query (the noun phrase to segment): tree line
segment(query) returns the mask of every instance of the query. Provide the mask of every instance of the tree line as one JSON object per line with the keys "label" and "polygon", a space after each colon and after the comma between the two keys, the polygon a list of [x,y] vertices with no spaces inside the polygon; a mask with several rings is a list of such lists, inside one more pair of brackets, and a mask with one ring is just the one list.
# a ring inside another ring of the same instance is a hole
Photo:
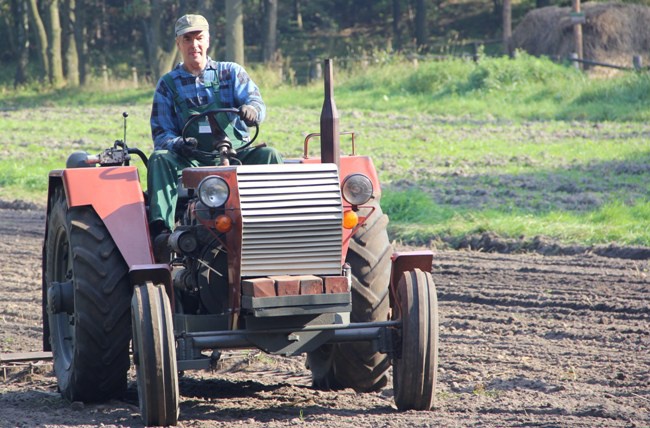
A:
{"label": "tree line", "polygon": [[[90,83],[92,74],[103,68],[117,70],[135,67],[153,81],[170,69],[179,58],[174,42],[174,22],[185,13],[201,13],[210,21],[211,49],[209,53],[214,58],[245,63],[247,59],[252,62],[277,63],[293,55],[329,55],[367,45],[366,40],[384,40],[381,49],[426,51],[436,27],[437,11],[441,3],[435,0],[180,0],[0,0],[0,57],[4,64],[15,64],[14,85],[19,86],[35,79],[56,87],[85,85]],[[497,16],[512,0],[492,0]],[[347,40],[339,43],[330,36],[338,31]]]}

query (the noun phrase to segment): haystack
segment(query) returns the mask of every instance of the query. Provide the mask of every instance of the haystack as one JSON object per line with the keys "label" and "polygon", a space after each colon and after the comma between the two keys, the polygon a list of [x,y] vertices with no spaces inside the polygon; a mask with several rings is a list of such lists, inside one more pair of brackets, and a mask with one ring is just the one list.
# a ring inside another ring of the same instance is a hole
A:
{"label": "haystack", "polygon": [[[628,67],[632,67],[632,57],[636,55],[641,56],[643,65],[647,66],[650,61],[650,7],[636,4],[608,3],[584,3],[581,8],[585,15],[586,21],[582,26],[583,36],[583,55],[585,59]],[[533,10],[527,14],[513,32],[512,41],[514,48],[523,50],[533,55],[543,55],[561,58],[567,58],[575,51],[573,28],[570,15],[571,8],[567,7],[550,6]]]}

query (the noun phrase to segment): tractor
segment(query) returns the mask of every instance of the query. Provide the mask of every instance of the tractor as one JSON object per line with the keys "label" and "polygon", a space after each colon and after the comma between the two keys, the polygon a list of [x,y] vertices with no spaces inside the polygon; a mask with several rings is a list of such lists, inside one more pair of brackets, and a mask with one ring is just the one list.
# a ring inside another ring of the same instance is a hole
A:
{"label": "tractor", "polygon": [[[175,229],[165,239],[163,261],[156,256],[147,218],[148,203],[136,167],[129,164],[134,154],[147,164],[145,153],[126,144],[126,113],[125,138],[97,155],[75,152],[67,159],[66,168],[49,172],[47,215],[42,268],[43,348],[52,352],[59,392],[69,401],[99,402],[122,397],[128,387],[128,372],[134,364],[141,417],[145,425],[176,425],[179,415],[179,373],[213,368],[224,350],[251,348],[282,356],[305,355],[315,389],[351,388],[360,392],[377,391],[386,386],[391,365],[396,409],[430,410],[433,404],[438,360],[438,315],[436,289],[430,272],[434,255],[429,251],[393,253],[386,229],[388,221],[380,206],[381,187],[371,157],[356,154],[353,133],[350,155],[340,155],[339,119],[333,97],[331,60],[325,60],[323,105],[319,131],[304,138],[304,157],[275,165],[239,165],[232,160],[233,146],[214,129],[214,153],[218,165],[184,169],[180,180]],[[309,142],[320,135],[320,159],[309,156]],[[214,124],[216,115],[232,113],[230,109],[202,113]]]}

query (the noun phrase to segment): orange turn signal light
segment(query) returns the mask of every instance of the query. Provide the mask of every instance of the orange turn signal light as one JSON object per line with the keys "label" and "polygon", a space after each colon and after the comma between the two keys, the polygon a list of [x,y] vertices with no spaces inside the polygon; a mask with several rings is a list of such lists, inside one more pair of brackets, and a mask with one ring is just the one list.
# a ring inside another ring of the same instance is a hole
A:
{"label": "orange turn signal light", "polygon": [[353,211],[349,210],[350,211],[345,211],[343,217],[343,227],[346,229],[352,229],[357,226],[359,219],[357,213]]}
{"label": "orange turn signal light", "polygon": [[220,215],[216,218],[215,223],[215,227],[218,232],[222,233],[226,233],[232,230],[232,219],[229,217],[225,215]]}

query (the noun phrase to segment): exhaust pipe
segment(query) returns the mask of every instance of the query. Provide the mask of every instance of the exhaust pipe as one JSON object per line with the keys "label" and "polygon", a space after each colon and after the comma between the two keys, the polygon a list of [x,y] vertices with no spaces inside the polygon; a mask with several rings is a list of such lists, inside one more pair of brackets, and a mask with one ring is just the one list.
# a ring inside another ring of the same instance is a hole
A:
{"label": "exhaust pipe", "polygon": [[324,100],[320,118],[321,152],[321,163],[333,163],[340,167],[340,147],[339,124],[339,117],[333,96],[333,67],[331,59],[325,59],[324,70]]}

